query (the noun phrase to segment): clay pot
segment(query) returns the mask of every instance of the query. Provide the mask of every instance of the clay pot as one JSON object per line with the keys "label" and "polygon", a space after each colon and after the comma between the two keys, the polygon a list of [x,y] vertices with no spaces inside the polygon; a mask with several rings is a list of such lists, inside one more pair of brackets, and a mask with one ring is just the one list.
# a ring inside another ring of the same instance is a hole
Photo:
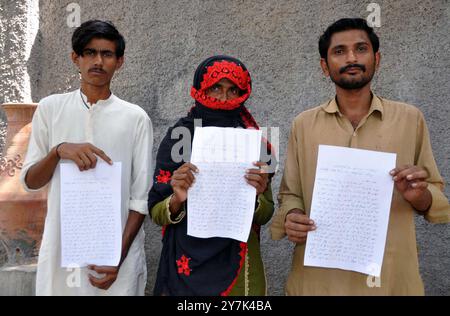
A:
{"label": "clay pot", "polygon": [[2,106],[6,114],[8,122],[6,143],[5,148],[0,160],[0,241],[6,250],[7,258],[7,265],[23,265],[36,263],[42,237],[47,207],[47,189],[34,193],[29,193],[24,190],[20,181],[20,174],[27,151],[31,129],[31,121],[37,106],[36,104],[4,104]]}

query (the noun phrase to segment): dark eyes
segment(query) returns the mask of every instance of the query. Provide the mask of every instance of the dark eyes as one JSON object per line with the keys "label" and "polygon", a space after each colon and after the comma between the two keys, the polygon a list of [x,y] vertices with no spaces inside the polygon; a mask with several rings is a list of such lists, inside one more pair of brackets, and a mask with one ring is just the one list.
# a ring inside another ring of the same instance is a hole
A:
{"label": "dark eyes", "polygon": [[[221,90],[221,86],[219,85],[215,85],[210,88],[210,90],[213,92],[220,92]],[[239,89],[236,87],[234,87],[229,89],[229,92],[235,95],[239,94]]]}
{"label": "dark eyes", "polygon": [[112,58],[114,55],[114,53],[110,51],[105,51],[101,52],[101,54],[103,57]]}
{"label": "dark eyes", "polygon": [[236,88],[232,88],[231,90],[230,88],[230,92],[233,94],[238,94],[239,92],[240,91]]}
{"label": "dark eyes", "polygon": [[[357,52],[366,52],[368,50],[367,46],[363,45],[364,46],[358,46],[356,49]],[[343,54],[345,53],[344,49],[339,48],[339,49],[334,50],[334,54],[339,55]]]}
{"label": "dark eyes", "polygon": [[114,57],[115,53],[111,51],[105,50],[106,51],[101,51],[99,52],[96,50],[91,49],[87,49],[83,51],[83,56],[88,57],[93,57],[97,56],[98,53],[104,58],[110,58]]}
{"label": "dark eyes", "polygon": [[364,52],[367,51],[367,47],[365,46],[360,46],[356,49],[360,52]]}

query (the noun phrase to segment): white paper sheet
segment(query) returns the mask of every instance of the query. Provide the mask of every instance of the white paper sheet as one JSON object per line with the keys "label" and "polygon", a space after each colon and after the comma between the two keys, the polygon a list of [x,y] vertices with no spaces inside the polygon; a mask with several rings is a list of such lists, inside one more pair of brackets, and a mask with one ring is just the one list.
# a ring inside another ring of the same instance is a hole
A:
{"label": "white paper sheet", "polygon": [[389,173],[396,166],[396,154],[378,152],[340,147],[320,145],[319,151],[316,176],[310,218],[316,222],[317,230],[308,234],[304,262],[305,266],[310,266],[345,269],[379,277],[381,272],[394,183]]}
{"label": "white paper sheet", "polygon": [[196,176],[196,182],[188,193],[188,235],[200,238],[222,237],[235,239],[243,242],[247,242],[252,223],[256,198],[256,189],[247,183],[244,177],[247,169],[256,168],[252,163],[259,160],[262,135],[261,131],[229,128],[205,127],[207,128],[196,128],[193,144],[191,162],[199,168],[200,172]]}
{"label": "white paper sheet", "polygon": [[96,168],[82,173],[75,164],[69,163],[60,164],[61,178],[61,243],[62,251],[61,264],[62,268],[79,267],[84,267],[91,264],[101,266],[117,266],[120,260],[121,252],[122,235],[121,212],[121,172],[122,166],[121,162],[116,162],[111,166],[103,162],[99,161]]}

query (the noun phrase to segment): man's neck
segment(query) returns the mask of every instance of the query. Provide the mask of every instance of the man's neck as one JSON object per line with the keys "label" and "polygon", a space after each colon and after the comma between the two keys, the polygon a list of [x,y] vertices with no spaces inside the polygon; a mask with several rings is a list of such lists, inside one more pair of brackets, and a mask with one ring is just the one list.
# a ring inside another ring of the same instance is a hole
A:
{"label": "man's neck", "polygon": [[339,87],[336,88],[337,98],[337,102],[340,110],[343,115],[347,117],[353,121],[358,119],[362,119],[369,111],[371,106],[372,100],[372,95],[370,85],[369,85],[357,90],[346,90]]}
{"label": "man's neck", "polygon": [[87,101],[92,105],[94,105],[100,100],[107,100],[111,95],[111,93],[109,85],[107,85],[100,87],[95,86],[83,83],[81,85],[81,90],[83,94],[87,97]]}

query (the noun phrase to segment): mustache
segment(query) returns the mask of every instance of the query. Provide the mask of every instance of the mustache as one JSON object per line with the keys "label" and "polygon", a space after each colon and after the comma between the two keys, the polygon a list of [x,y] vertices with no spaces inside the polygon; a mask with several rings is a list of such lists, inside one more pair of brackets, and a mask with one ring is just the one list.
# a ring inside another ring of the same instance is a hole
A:
{"label": "mustache", "polygon": [[107,73],[101,68],[95,67],[91,68],[90,67],[89,72],[90,72],[94,71],[103,73]]}
{"label": "mustache", "polygon": [[351,64],[341,68],[340,70],[340,74],[342,74],[348,70],[348,69],[353,68],[359,68],[364,72],[366,71],[366,67],[364,65],[360,64]]}

